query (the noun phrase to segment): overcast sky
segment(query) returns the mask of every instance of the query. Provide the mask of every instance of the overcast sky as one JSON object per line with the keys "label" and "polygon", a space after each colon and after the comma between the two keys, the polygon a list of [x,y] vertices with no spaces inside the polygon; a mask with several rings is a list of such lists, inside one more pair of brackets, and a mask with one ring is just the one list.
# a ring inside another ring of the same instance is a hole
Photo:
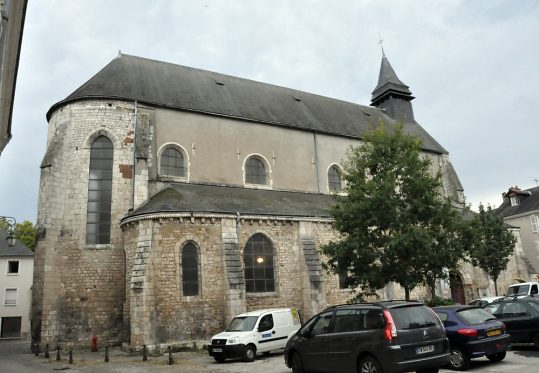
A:
{"label": "overcast sky", "polygon": [[464,187],[467,200],[475,210],[480,202],[497,206],[501,203],[501,194],[514,184],[526,189],[535,186],[539,175],[539,0],[488,1],[446,0],[381,1],[233,0],[178,1],[116,0],[28,0],[12,127],[13,138],[0,157],[0,215],[14,216],[18,220],[36,221],[40,170],[39,166],[45,152],[47,131],[46,111],[56,102],[62,100],[117,56],[119,49],[124,53],[261,81],[366,105],[377,82],[381,58],[379,39],[381,34],[386,55],[401,80],[409,86],[416,99],[412,101],[416,120],[447,150]]}

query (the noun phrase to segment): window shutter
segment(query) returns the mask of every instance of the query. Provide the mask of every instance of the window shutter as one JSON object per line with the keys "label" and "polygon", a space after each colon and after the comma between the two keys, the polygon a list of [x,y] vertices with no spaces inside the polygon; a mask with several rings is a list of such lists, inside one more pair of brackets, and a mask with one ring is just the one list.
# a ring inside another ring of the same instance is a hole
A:
{"label": "window shutter", "polygon": [[17,293],[17,289],[6,289],[5,294],[5,305],[16,305]]}

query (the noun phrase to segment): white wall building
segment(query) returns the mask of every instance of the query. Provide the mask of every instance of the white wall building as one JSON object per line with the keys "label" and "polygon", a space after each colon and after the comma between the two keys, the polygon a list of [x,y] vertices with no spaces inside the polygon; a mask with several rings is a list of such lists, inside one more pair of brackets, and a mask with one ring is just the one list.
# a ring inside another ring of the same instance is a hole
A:
{"label": "white wall building", "polygon": [[30,319],[29,321],[33,275],[34,253],[17,240],[14,246],[8,246],[6,239],[7,235],[6,231],[0,230],[0,339],[17,338],[28,340],[30,339]]}

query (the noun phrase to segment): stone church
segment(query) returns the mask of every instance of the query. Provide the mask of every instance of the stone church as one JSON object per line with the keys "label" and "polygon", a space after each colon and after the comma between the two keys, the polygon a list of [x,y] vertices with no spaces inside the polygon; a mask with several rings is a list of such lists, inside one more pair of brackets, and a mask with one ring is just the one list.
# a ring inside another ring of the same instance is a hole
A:
{"label": "stone church", "polygon": [[[121,54],[69,96],[51,107],[47,114],[48,126],[47,150],[42,161],[38,217],[39,238],[36,253],[33,304],[33,339],[39,343],[89,344],[93,335],[105,343],[125,343],[133,347],[190,341],[202,341],[223,328],[234,315],[249,310],[272,307],[298,307],[304,319],[330,305],[346,302],[353,294],[336,275],[325,272],[318,247],[337,237],[329,211],[333,193],[342,190],[342,163],[350,146],[360,145],[363,134],[383,122],[389,129],[402,120],[405,132],[421,138],[423,154],[432,160],[433,171],[442,170],[444,194],[452,197],[456,206],[464,205],[463,189],[448,158],[448,152],[414,120],[411,90],[397,76],[385,55],[382,59],[378,83],[373,92],[370,107],[264,83],[178,65]],[[403,297],[396,286],[388,286],[380,293],[383,298]]]}

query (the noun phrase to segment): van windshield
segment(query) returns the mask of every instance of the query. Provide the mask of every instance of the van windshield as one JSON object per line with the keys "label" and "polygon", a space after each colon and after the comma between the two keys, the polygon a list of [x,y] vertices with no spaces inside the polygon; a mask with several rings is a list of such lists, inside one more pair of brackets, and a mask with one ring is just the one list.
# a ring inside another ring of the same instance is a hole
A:
{"label": "van windshield", "polygon": [[227,332],[242,331],[252,331],[258,318],[259,317],[253,316],[247,316],[245,317],[235,317],[230,323],[227,329],[226,330]]}
{"label": "van windshield", "polygon": [[523,295],[527,295],[529,290],[530,285],[515,285],[517,286],[512,286],[508,287],[507,294],[507,296],[512,296],[516,295],[518,296]]}

